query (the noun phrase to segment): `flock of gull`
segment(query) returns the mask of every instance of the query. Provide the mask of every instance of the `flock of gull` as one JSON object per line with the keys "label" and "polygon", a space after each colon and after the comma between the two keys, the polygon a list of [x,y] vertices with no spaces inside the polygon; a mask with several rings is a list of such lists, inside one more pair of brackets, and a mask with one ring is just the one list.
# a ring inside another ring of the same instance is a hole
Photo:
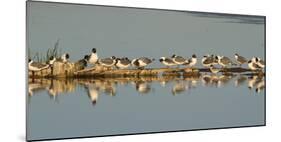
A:
{"label": "flock of gull", "polygon": [[[154,61],[156,60],[145,57],[136,58],[131,60],[126,57],[118,58],[114,56],[106,58],[99,58],[96,48],[93,48],[89,55],[85,55],[83,59],[77,61],[74,65],[78,66],[81,70],[82,69],[86,68],[88,64],[93,65],[99,65],[105,68],[109,68],[110,69],[114,68],[121,69],[126,69],[131,66],[138,69],[143,69]],[[207,68],[209,68],[212,73],[218,73],[222,68],[226,68],[230,67],[234,65],[239,65],[240,67],[244,64],[247,64],[250,70],[257,71],[261,70],[265,67],[265,63],[261,58],[257,57],[253,57],[249,60],[242,56],[237,54],[234,54],[235,61],[233,61],[229,58],[225,56],[215,55],[205,55],[201,60],[202,65]],[[170,57],[160,57],[159,61],[168,68],[174,66],[178,67],[183,66],[189,67],[191,68],[195,67],[198,61],[197,57],[194,53],[191,58],[187,59],[183,57],[174,54]],[[28,65],[28,69],[33,72],[41,71],[52,66],[56,62],[61,62],[65,63],[68,62],[70,56],[67,52],[58,58],[51,56],[46,63],[34,62],[33,60],[29,59]]]}

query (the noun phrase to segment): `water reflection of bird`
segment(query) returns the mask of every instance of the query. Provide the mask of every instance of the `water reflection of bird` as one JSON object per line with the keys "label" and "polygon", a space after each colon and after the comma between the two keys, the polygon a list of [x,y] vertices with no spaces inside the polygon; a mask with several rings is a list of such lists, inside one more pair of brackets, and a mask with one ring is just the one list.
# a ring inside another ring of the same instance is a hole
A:
{"label": "water reflection of bird", "polygon": [[[55,88],[54,84],[54,80],[50,80],[50,86],[45,89],[48,91],[48,92],[51,99],[56,100],[58,99],[56,99],[59,91],[57,91],[59,90]],[[56,86],[59,88],[61,87]]]}
{"label": "water reflection of bird", "polygon": [[99,89],[98,91],[99,88],[93,83],[87,83],[85,87],[87,88],[87,94],[91,101],[93,105],[96,105],[98,99],[99,93]]}
{"label": "water reflection of bird", "polygon": [[243,75],[239,75],[235,81],[235,87],[241,86],[247,79],[248,78]]}
{"label": "water reflection of bird", "polygon": [[252,76],[248,77],[248,87],[249,89],[253,89],[256,84],[258,80],[258,76]]}
{"label": "water reflection of bird", "polygon": [[209,68],[212,73],[215,74],[221,71],[220,70],[220,69],[215,67],[213,66],[215,65],[210,65],[210,68]]}
{"label": "water reflection of bird", "polygon": [[217,88],[221,87],[220,76],[216,75],[212,75],[211,78],[211,85],[217,87]]}
{"label": "water reflection of bird", "polygon": [[233,77],[232,75],[223,75],[219,76],[218,88],[219,87],[221,87],[229,82]]}
{"label": "water reflection of bird", "polygon": [[183,82],[178,82],[178,81],[173,85],[172,90],[172,94],[175,95],[180,94],[186,91],[188,88],[187,84],[186,84]]}
{"label": "water reflection of bird", "polygon": [[134,82],[135,84],[136,89],[139,93],[143,94],[147,94],[152,90],[150,84],[144,81],[136,81]]}
{"label": "water reflection of bird", "polygon": [[265,87],[265,81],[264,80],[260,80],[257,84],[256,86],[256,90],[254,90],[258,93],[260,93]]}
{"label": "water reflection of bird", "polygon": [[190,81],[191,87],[192,88],[196,88],[198,81],[194,79]]}
{"label": "water reflection of bird", "polygon": [[262,91],[260,90],[263,90],[265,86],[265,83],[263,77],[261,77],[254,75],[256,76],[252,76],[248,77],[248,87],[250,90],[255,88],[255,91],[258,93]]}
{"label": "water reflection of bird", "polygon": [[206,74],[202,76],[201,81],[203,86],[205,87],[210,85],[211,80],[211,76],[207,74]]}
{"label": "water reflection of bird", "polygon": [[205,74],[204,76],[203,74],[201,81],[202,81],[202,85],[206,87],[207,86],[213,86],[219,88],[223,86],[223,85],[227,83],[231,80],[232,76],[220,75],[211,75]]}
{"label": "water reflection of bird", "polygon": [[37,83],[29,83],[28,86],[28,90],[29,96],[33,96],[34,92],[45,90],[46,86],[47,87],[49,86],[47,84]]}
{"label": "water reflection of bird", "polygon": [[110,81],[96,81],[95,83],[96,87],[98,87],[100,91],[104,92],[106,94],[111,96],[115,96],[116,94],[116,87],[114,82]]}

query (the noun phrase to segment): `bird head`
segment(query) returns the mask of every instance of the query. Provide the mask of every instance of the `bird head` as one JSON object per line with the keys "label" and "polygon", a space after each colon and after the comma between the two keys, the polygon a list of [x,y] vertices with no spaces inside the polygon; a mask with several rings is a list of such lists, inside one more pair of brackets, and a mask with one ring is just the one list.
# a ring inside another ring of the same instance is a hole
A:
{"label": "bird head", "polygon": [[194,54],[193,53],[192,58],[196,58],[196,55]]}
{"label": "bird head", "polygon": [[92,51],[92,53],[96,53],[96,48],[93,48]]}
{"label": "bird head", "polygon": [[116,57],[114,56],[112,56],[111,59],[116,59]]}
{"label": "bird head", "polygon": [[68,53],[65,54],[65,59],[69,59],[69,57],[70,57]]}
{"label": "bird head", "polygon": [[90,57],[89,55],[85,55],[84,58],[87,62],[88,61]]}

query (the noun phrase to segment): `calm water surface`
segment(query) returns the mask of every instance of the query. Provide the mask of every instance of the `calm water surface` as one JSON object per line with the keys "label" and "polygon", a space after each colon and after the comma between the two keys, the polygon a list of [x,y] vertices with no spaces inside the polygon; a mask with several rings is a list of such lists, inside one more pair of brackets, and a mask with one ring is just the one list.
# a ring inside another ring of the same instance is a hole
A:
{"label": "calm water surface", "polygon": [[232,76],[204,74],[200,77],[186,78],[167,77],[141,78],[132,78],[92,79],[53,80],[43,79],[29,79],[29,85],[28,108],[28,130],[33,135],[28,137],[35,139],[71,137],[76,136],[95,136],[113,134],[124,134],[146,132],[166,131],[226,127],[260,125],[264,124],[264,79],[256,76],[232,75]]}

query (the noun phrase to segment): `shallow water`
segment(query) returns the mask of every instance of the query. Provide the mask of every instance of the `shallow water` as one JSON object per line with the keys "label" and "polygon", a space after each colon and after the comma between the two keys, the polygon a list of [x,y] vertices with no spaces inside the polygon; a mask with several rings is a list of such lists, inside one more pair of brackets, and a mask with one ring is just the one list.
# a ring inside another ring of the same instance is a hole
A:
{"label": "shallow water", "polygon": [[29,138],[36,139],[58,138],[69,137],[92,136],[139,133],[199,129],[225,127],[231,127],[257,125],[264,125],[264,79],[256,76],[234,75],[229,76],[219,75],[204,74],[200,77],[180,78],[174,77],[132,78],[90,79],[71,79],[65,80],[29,79],[28,114],[28,124]]}

